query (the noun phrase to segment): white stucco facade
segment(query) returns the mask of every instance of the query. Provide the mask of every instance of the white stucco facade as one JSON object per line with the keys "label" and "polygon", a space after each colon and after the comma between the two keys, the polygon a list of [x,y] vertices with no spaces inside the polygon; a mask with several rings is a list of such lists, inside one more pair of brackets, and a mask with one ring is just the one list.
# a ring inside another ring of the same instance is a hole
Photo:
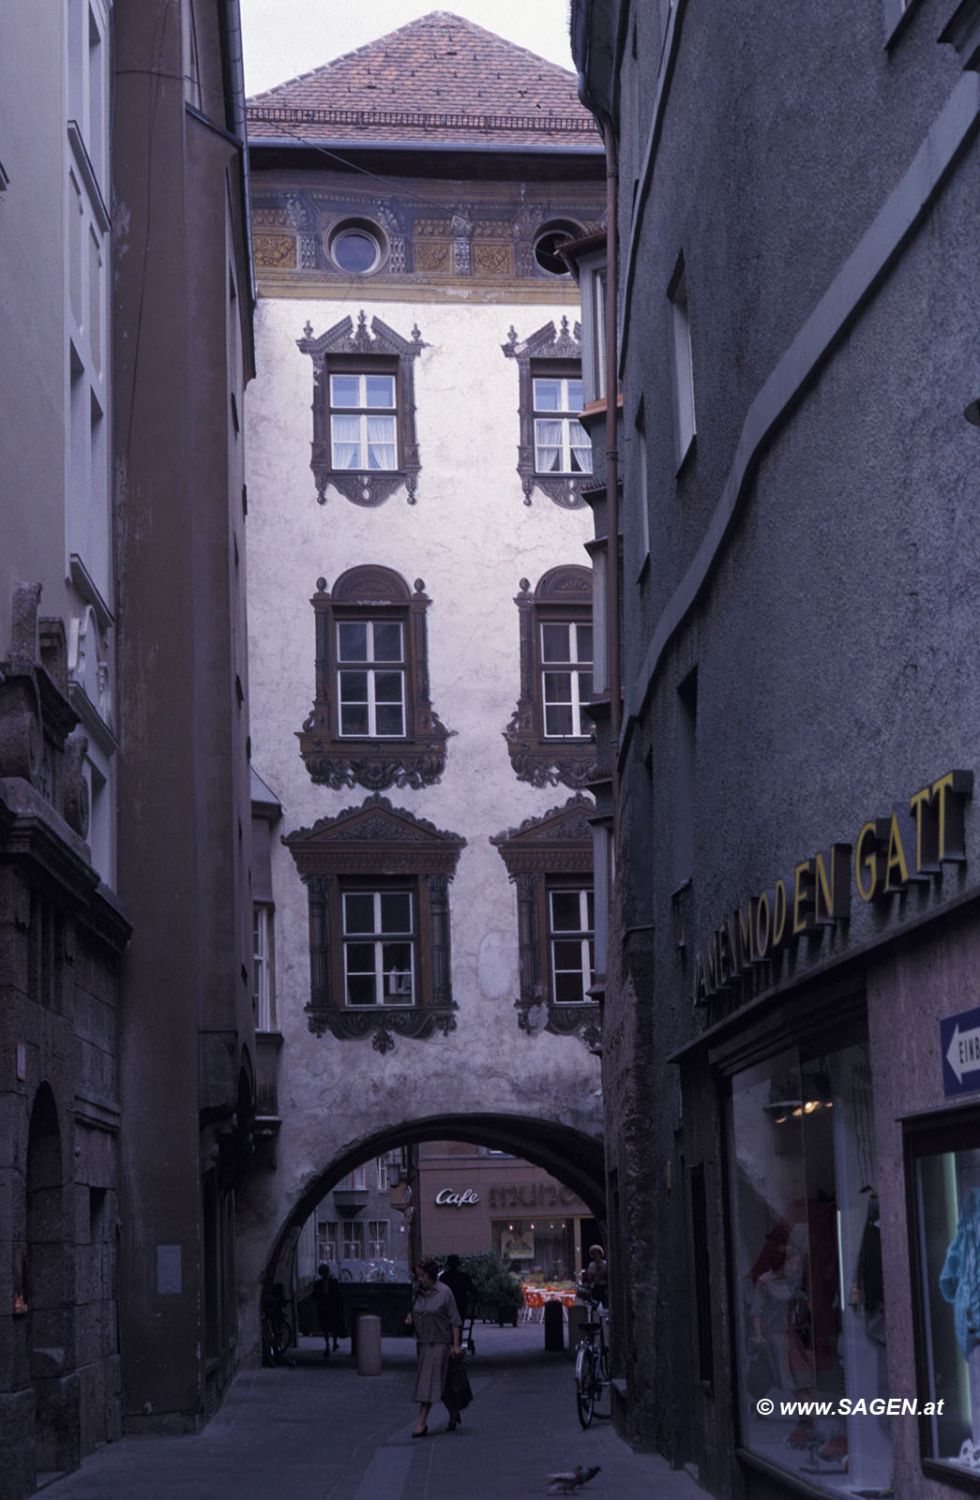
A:
{"label": "white stucco facade", "polygon": [[[248,403],[249,606],[253,765],[282,802],[282,835],[364,802],[365,788],[334,790],[313,783],[299,752],[297,734],[313,703],[315,639],[311,597],[321,576],[329,589],[346,569],[370,562],[397,571],[410,587],[425,580],[431,705],[451,733],[442,779],[419,790],[388,788],[390,803],[466,839],[450,889],[454,1031],[422,1040],[397,1036],[395,1048],[381,1055],[369,1041],[310,1034],[304,1009],[311,995],[307,894],[288,849],[273,839],[276,1012],[280,1031],[278,1167],[265,1178],[267,1224],[281,1225],[299,1196],[330,1162],[376,1131],[437,1115],[492,1112],[559,1123],[599,1135],[598,1061],[578,1037],[526,1032],[518,1026],[518,934],[515,892],[491,836],[564,804],[574,793],[566,786],[535,787],[517,780],[502,733],[516,706],[520,683],[517,595],[522,578],[534,585],[549,568],[588,564],[589,509],[563,509],[537,490],[527,506],[516,466],[519,437],[518,368],[502,351],[512,324],[521,338],[576,311],[567,301],[546,305],[370,301],[368,282],[343,299],[260,298],[257,319],[257,374]],[[362,309],[408,339],[416,324],[425,346],[415,362],[416,427],[421,468],[414,506],[403,489],[375,508],[357,506],[328,488],[327,504],[319,505],[310,465],[312,360],[296,347],[308,322],[315,336]]]}

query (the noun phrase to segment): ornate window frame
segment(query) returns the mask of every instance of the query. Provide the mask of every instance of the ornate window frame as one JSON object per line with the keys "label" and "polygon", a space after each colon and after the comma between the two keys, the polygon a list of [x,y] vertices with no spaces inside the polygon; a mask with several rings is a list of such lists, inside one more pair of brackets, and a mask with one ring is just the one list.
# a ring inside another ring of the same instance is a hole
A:
{"label": "ornate window frame", "polygon": [[592,573],[588,567],[572,564],[554,568],[543,574],[532,594],[529,579],[520,579],[520,592],[514,599],[519,611],[520,659],[520,697],[504,734],[516,778],[538,787],[563,784],[577,791],[585,788],[596,775],[596,751],[592,738],[546,738],[544,732],[541,674],[540,625],[549,621],[592,622]]}
{"label": "ornate window frame", "polygon": [[520,990],[515,1006],[520,1028],[530,1034],[543,1030],[562,1036],[576,1035],[592,1049],[600,1040],[600,1008],[593,1000],[571,1004],[556,1004],[551,981],[548,910],[549,890],[568,879],[583,889],[593,883],[593,839],[591,823],[596,808],[591,800],[578,794],[563,804],[490,838],[502,858],[517,894]]}
{"label": "ornate window frame", "polygon": [[519,374],[519,417],[520,421],[517,471],[521,479],[525,505],[531,506],[533,491],[537,488],[557,505],[568,510],[583,506],[582,487],[592,482],[592,474],[545,474],[535,471],[533,380],[535,376],[560,375],[581,378],[582,366],[581,326],[577,321],[570,330],[567,316],[563,316],[558,331],[551,321],[520,342],[515,327],[510,328],[507,342],[501,346],[504,355],[516,361]]}
{"label": "ornate window frame", "polygon": [[[395,1035],[423,1039],[455,1030],[457,1007],[452,998],[449,889],[465,839],[393,805],[376,793],[357,805],[283,837],[308,894],[311,986],[307,1010],[309,1030],[318,1036],[327,1031],[342,1041],[371,1037],[373,1048],[383,1054],[395,1047]],[[411,890],[415,896],[417,980],[415,1003],[410,1006],[348,1008],[344,1001],[341,902],[345,890],[386,888]]]}
{"label": "ornate window frame", "polygon": [[[422,579],[415,579],[414,593],[398,573],[377,563],[350,568],[338,578],[331,593],[327,591],[325,579],[319,578],[311,601],[316,617],[315,700],[298,736],[301,755],[313,782],[336,789],[361,785],[373,792],[393,786],[417,788],[438,783],[445,767],[446,743],[452,732],[446,729],[430,704],[426,612],[430,604]],[[397,620],[403,627],[405,737],[340,736],[337,676],[337,621],[379,619]]]}
{"label": "ornate window frame", "polygon": [[[325,505],[328,485],[355,504],[367,507],[379,506],[404,485],[408,504],[415,504],[420,466],[415,421],[414,362],[425,346],[416,325],[407,340],[375,316],[368,330],[366,312],[359,311],[356,329],[351,317],[346,317],[315,338],[309,321],[304,328],[304,337],[296,341],[299,349],[313,359],[313,439],[311,449],[311,468],[316,479],[317,502]],[[332,466],[330,419],[330,373],[376,373],[393,373],[396,378],[396,427],[398,450],[398,468],[380,471],[336,469]]]}

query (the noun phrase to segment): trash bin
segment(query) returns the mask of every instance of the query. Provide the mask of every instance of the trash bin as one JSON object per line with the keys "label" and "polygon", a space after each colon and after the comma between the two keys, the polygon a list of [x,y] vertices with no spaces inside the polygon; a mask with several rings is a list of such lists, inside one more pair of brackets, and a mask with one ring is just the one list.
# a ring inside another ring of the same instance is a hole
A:
{"label": "trash bin", "polygon": [[372,1376],[381,1374],[381,1318],[375,1315],[361,1313],[358,1318],[356,1326],[357,1368],[359,1375]]}
{"label": "trash bin", "polygon": [[564,1348],[564,1311],[562,1303],[558,1300],[545,1302],[544,1311],[544,1324],[545,1350],[551,1352],[561,1352]]}

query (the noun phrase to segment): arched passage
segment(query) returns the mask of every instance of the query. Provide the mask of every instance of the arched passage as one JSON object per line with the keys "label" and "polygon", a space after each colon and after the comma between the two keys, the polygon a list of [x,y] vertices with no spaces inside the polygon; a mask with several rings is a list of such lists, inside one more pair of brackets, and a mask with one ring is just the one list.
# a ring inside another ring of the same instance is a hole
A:
{"label": "arched passage", "polygon": [[277,1234],[265,1263],[263,1281],[268,1285],[283,1279],[283,1269],[292,1254],[300,1228],[326,1193],[348,1172],[369,1158],[376,1157],[400,1145],[451,1139],[505,1151],[540,1166],[575,1192],[587,1204],[598,1221],[605,1221],[604,1153],[601,1141],[573,1128],[552,1122],[504,1113],[458,1114],[446,1113],[393,1124],[348,1145],[320,1170],[297,1198]]}

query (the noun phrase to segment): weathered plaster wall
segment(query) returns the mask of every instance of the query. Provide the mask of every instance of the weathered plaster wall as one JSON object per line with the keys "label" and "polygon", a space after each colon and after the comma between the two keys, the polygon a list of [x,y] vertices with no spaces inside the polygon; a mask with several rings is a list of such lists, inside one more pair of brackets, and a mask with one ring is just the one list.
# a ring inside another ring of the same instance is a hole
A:
{"label": "weathered plaster wall", "polygon": [[[334,792],[311,783],[295,741],[314,694],[314,618],[309,601],[319,575],[331,586],[347,567],[372,561],[394,569],[410,584],[421,577],[432,602],[427,616],[432,706],[453,732],[442,782],[420,791],[387,791],[392,803],[467,838],[450,891],[456,1031],[427,1041],[398,1038],[394,1050],[382,1057],[369,1042],[311,1036],[303,1009],[310,995],[307,899],[290,854],[278,843],[273,849],[279,1021],[283,1034],[279,1095],[282,1124],[276,1172],[265,1180],[263,1219],[246,1247],[251,1274],[257,1274],[276,1230],[306,1183],[346,1146],[385,1126],[439,1113],[486,1110],[562,1122],[593,1135],[599,1134],[598,1066],[579,1039],[522,1033],[517,1024],[517,928],[515,895],[490,836],[563,803],[573,794],[564,787],[537,790],[515,780],[502,735],[519,693],[518,611],[513,600],[523,576],[535,583],[550,566],[588,562],[582,547],[591,527],[588,510],[564,511],[539,494],[525,507],[517,470],[518,370],[500,350],[513,323],[522,339],[566,308],[371,304],[368,285],[348,301],[262,301],[257,318],[258,377],[249,392],[249,610],[253,764],[282,800],[284,834],[365,800],[365,790]],[[310,466],[312,361],[295,347],[308,319],[316,335],[362,308],[407,337],[416,321],[427,346],[416,363],[417,432],[422,469],[414,508],[399,493],[376,509],[361,508],[335,495],[319,507]]]}

